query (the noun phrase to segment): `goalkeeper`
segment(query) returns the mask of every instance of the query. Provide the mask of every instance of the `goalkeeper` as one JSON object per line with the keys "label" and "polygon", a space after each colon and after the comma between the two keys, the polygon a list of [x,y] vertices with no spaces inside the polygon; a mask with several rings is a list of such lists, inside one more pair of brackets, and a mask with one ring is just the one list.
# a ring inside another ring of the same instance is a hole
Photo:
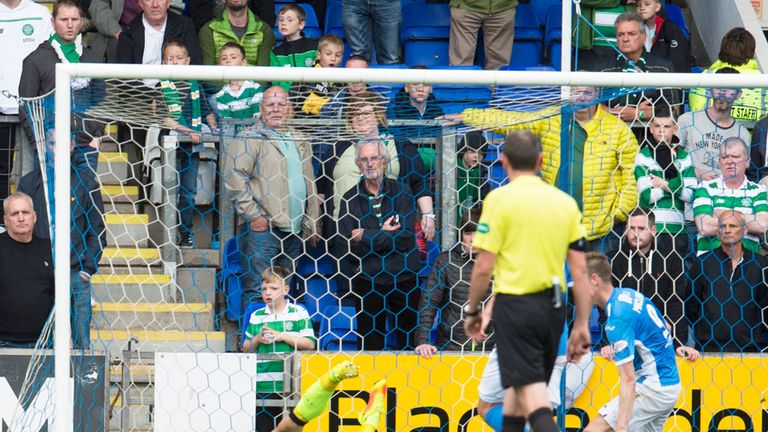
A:
{"label": "goalkeeper", "polygon": [[[313,419],[321,415],[325,410],[331,397],[342,380],[357,377],[358,369],[349,360],[333,367],[329,372],[307,390],[300,400],[296,407],[292,409],[289,415],[284,417],[273,432],[295,432],[302,431],[304,426]],[[368,404],[358,417],[362,432],[375,432],[386,410],[386,393],[387,389],[385,380],[380,380],[371,388]]]}

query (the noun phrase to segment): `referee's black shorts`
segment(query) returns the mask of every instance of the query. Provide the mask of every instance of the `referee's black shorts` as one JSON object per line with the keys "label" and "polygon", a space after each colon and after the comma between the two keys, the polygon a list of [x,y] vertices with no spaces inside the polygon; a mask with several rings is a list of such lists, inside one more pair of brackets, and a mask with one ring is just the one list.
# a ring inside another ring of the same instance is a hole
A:
{"label": "referee's black shorts", "polygon": [[493,311],[498,359],[503,388],[517,387],[540,382],[548,383],[557,355],[560,337],[564,326],[566,307],[555,309],[552,303],[552,290],[548,289],[539,293],[524,295],[497,294]]}

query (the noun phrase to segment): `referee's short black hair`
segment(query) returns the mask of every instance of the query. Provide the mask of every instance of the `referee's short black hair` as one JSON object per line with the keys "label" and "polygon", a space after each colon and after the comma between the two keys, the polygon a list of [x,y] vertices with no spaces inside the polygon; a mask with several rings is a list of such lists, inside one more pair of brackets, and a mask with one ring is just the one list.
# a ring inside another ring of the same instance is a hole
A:
{"label": "referee's short black hair", "polygon": [[541,151],[541,144],[539,138],[528,130],[524,131],[514,131],[507,135],[504,142],[503,154],[513,169],[522,170],[536,170],[539,155]]}

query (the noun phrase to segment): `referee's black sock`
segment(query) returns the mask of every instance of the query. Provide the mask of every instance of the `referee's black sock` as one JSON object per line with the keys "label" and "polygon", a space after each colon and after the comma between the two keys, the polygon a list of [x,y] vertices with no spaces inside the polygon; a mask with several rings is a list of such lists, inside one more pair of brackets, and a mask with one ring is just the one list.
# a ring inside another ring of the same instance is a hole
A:
{"label": "referee's black sock", "polygon": [[551,409],[542,407],[531,413],[529,417],[529,421],[532,431],[537,432],[557,432],[559,431],[554,421]]}
{"label": "referee's black sock", "polygon": [[524,432],[526,422],[524,417],[508,416],[505,415],[503,418],[502,428],[502,432]]}

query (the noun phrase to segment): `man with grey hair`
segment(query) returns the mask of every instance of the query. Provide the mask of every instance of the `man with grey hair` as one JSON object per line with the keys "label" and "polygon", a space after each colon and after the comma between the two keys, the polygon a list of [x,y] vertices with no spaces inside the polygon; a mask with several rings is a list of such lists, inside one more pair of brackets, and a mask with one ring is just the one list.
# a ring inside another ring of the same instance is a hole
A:
{"label": "man with grey hair", "polygon": [[695,221],[699,233],[698,248],[699,254],[720,247],[719,230],[719,216],[726,211],[736,210],[744,214],[746,230],[743,239],[744,247],[756,254],[768,228],[768,203],[765,187],[747,180],[745,173],[750,161],[748,147],[743,139],[736,137],[730,137],[721,145],[718,165],[722,175],[714,179],[702,181],[695,192],[693,207]]}
{"label": "man with grey hair", "polygon": [[33,231],[37,218],[31,197],[21,192],[17,192],[8,196],[3,202],[4,220],[7,231],[0,234],[0,348],[33,348],[50,313],[54,300],[54,281],[51,245],[49,240],[34,236]]}
{"label": "man with grey hair", "polygon": [[[634,12],[625,12],[618,16],[614,25],[616,32],[616,42],[619,53],[614,55],[602,58],[596,65],[587,67],[588,70],[607,72],[637,72],[668,73],[673,71],[672,63],[665,59],[651,55],[645,48],[646,32],[644,22],[641,16]],[[638,128],[643,123],[649,121],[653,115],[653,105],[659,103],[664,103],[672,105],[678,103],[676,94],[668,91],[647,90],[616,98],[608,102],[612,114],[616,115],[632,126],[639,121]]]}
{"label": "man with grey hair", "polygon": [[397,340],[396,349],[413,349],[414,332],[417,327],[417,313],[420,297],[417,281],[417,274],[420,268],[420,260],[414,228],[417,222],[415,200],[409,187],[400,181],[386,177],[390,156],[385,146],[377,139],[361,141],[356,148],[356,163],[362,174],[361,182],[345,193],[340,203],[338,247],[348,253],[342,254],[348,262],[342,268],[360,269],[355,273],[346,275],[351,278],[351,289],[358,311],[358,332],[361,336],[361,350],[384,350],[387,333],[387,320],[390,319],[390,328]]}

